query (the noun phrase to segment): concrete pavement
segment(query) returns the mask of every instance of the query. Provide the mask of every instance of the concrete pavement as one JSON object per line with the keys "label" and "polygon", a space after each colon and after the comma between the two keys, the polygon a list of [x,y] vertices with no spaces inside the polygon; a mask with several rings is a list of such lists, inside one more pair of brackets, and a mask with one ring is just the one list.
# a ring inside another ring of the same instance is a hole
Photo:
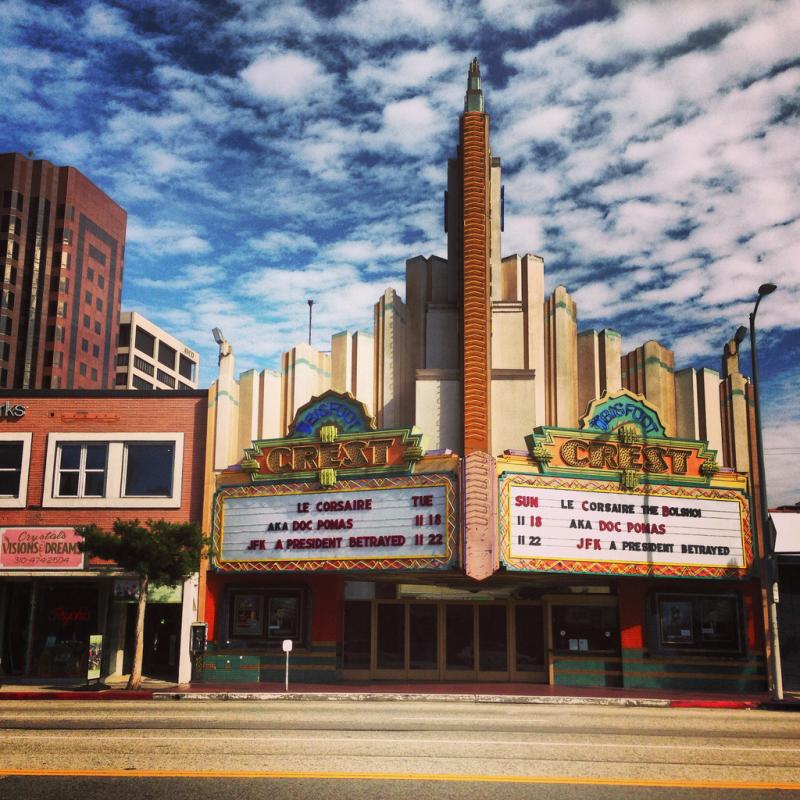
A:
{"label": "concrete pavement", "polygon": [[4,677],[0,678],[0,700],[48,699],[67,700],[169,700],[191,701],[210,700],[270,700],[433,701],[488,703],[596,705],[636,707],[708,708],[800,710],[800,693],[789,693],[781,703],[773,702],[767,693],[727,695],[718,693],[687,692],[659,689],[627,689],[611,687],[573,687],[523,683],[446,683],[375,682],[290,685],[288,693],[282,683],[232,684],[197,682],[186,685],[145,677],[139,690],[126,691],[127,676],[115,676],[101,684],[87,685],[69,681],[32,682]]}

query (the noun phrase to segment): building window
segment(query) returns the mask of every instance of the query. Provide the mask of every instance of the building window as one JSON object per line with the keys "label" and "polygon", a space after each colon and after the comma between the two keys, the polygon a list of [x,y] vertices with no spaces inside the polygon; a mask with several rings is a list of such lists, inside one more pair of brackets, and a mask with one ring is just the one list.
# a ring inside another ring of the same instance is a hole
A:
{"label": "building window", "polygon": [[81,348],[82,352],[88,352],[89,348],[89,343],[87,339],[86,338],[82,338],[81,343]]}
{"label": "building window", "polygon": [[5,361],[9,361],[10,351],[10,346],[9,342],[0,342],[0,360]]}
{"label": "building window", "polygon": [[130,347],[130,323],[122,323],[119,327],[118,342],[118,346],[123,347]]}
{"label": "building window", "polygon": [[115,384],[118,386],[122,386],[126,385],[127,380],[127,376],[125,372],[121,372],[116,374]]}
{"label": "building window", "polygon": [[95,300],[95,304],[96,308],[99,312],[103,310],[103,300],[99,297],[98,296]]}
{"label": "building window", "polygon": [[134,354],[134,367],[147,374],[153,377],[154,373],[154,366],[149,363],[140,357]]}
{"label": "building window", "polygon": [[172,370],[175,370],[175,363],[177,354],[175,349],[169,346],[163,342],[159,342],[158,355],[158,359],[161,364]]}
{"label": "building window", "polygon": [[104,277],[102,274],[98,274],[97,279],[98,288],[103,289],[104,287],[105,282]]}
{"label": "building window", "polygon": [[656,610],[659,650],[667,651],[721,652],[740,653],[742,648],[741,621],[738,596],[727,594],[692,595],[688,594],[658,594],[656,598]]}
{"label": "building window", "polygon": [[42,505],[46,507],[75,508],[81,507],[145,509],[144,514],[155,508],[180,508],[181,500],[184,434],[180,432],[92,433],[51,432],[48,437]]}
{"label": "building window", "polygon": [[93,357],[98,358],[100,354],[100,349],[99,345],[95,344],[92,347],[92,353]]}
{"label": "building window", "polygon": [[194,378],[195,363],[183,355],[180,355],[179,364],[179,371],[180,375],[193,382]]}
{"label": "building window", "polygon": [[90,267],[90,268],[87,269],[87,277],[88,281],[93,282],[94,280],[94,269]]}
{"label": "building window", "polygon": [[23,195],[14,189],[3,193],[3,207],[14,208],[20,211],[23,209]]}
{"label": "building window", "polygon": [[0,387],[7,387],[8,383],[8,368],[0,368]]}
{"label": "building window", "polygon": [[91,321],[89,316],[84,314],[83,317],[83,324],[85,328],[90,329],[91,325]]}
{"label": "building window", "polygon": [[105,265],[106,261],[106,255],[97,248],[92,245],[89,245],[89,256],[96,261],[101,264]]}
{"label": "building window", "polygon": [[94,325],[94,330],[96,334],[101,334],[102,332],[102,326],[100,322],[95,320]]}
{"label": "building window", "polygon": [[15,303],[15,297],[14,293],[9,290],[3,290],[0,294],[0,308],[5,308],[13,311]]}
{"label": "building window", "polygon": [[[32,434],[28,433],[0,433],[0,508],[23,508],[26,503],[28,472]],[[0,385],[2,385],[2,374],[4,370],[0,370]]]}
{"label": "building window", "polygon": [[175,378],[162,370],[158,368],[157,373],[157,380],[169,386],[174,389],[176,384]]}
{"label": "building window", "polygon": [[553,644],[557,652],[578,655],[585,653],[616,653],[619,648],[619,635],[616,606],[576,604],[574,605],[553,605],[552,610]]}
{"label": "building window", "polygon": [[296,642],[302,641],[304,628],[304,592],[298,589],[257,590],[232,590],[229,595],[229,639],[237,639],[250,641],[261,640],[277,645],[285,639],[291,639]]}
{"label": "building window", "polygon": [[151,357],[154,357],[155,351],[155,337],[141,328],[137,327],[135,335],[135,348]]}
{"label": "building window", "polygon": [[64,443],[59,446],[58,453],[56,496],[81,498],[105,496],[108,445],[106,443]]}
{"label": "building window", "polygon": [[91,368],[91,370],[90,377],[93,382],[96,382],[98,378],[98,372],[96,368]]}
{"label": "building window", "polygon": [[128,443],[125,448],[124,481],[124,497],[168,497],[172,495],[172,485],[175,449],[174,442]]}
{"label": "building window", "polygon": [[11,335],[12,327],[12,321],[11,317],[7,316],[0,316],[0,334]]}
{"label": "building window", "polygon": [[85,293],[85,302],[90,305],[92,304],[92,300],[93,298],[91,292],[87,291]]}
{"label": "building window", "polygon": [[65,328],[59,325],[55,325],[55,341],[64,343],[65,339]]}
{"label": "building window", "polygon": [[80,375],[85,376],[86,376],[87,372],[87,365],[84,363],[80,363],[79,367],[79,371]]}
{"label": "building window", "polygon": [[152,383],[148,382],[139,376],[134,374],[132,377],[132,384],[134,388],[141,390],[151,390],[154,388]]}
{"label": "building window", "polygon": [[0,497],[7,498],[19,498],[20,482],[23,460],[23,441],[0,441]]}
{"label": "building window", "polygon": [[129,362],[129,353],[119,353],[116,358],[116,366],[127,366]]}

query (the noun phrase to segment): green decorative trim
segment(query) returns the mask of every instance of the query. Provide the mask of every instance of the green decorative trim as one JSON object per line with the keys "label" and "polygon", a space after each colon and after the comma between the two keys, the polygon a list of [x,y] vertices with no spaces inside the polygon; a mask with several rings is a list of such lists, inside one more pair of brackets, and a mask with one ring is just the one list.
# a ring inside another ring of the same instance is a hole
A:
{"label": "green decorative trim", "polygon": [[650,356],[645,359],[645,364],[656,364],[663,369],[670,373],[674,372],[674,369],[660,359],[656,356]]}
{"label": "green decorative trim", "polygon": [[545,467],[552,458],[552,453],[541,444],[536,444],[530,451],[531,457]]}
{"label": "green decorative trim", "polygon": [[306,365],[313,371],[326,378],[331,378],[331,373],[326,371],[304,358],[298,358],[287,366],[287,371],[291,371],[296,370],[298,366]]}
{"label": "green decorative trim", "polygon": [[719,471],[719,464],[714,457],[715,454],[708,453],[700,469],[703,474],[709,477]]}

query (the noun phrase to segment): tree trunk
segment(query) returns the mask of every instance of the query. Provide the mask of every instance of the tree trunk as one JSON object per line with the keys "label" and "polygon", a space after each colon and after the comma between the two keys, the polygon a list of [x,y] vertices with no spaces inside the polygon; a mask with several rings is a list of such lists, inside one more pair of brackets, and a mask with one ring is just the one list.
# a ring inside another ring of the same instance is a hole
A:
{"label": "tree trunk", "polygon": [[139,595],[137,605],[137,611],[134,644],[134,656],[128,683],[126,688],[130,690],[135,690],[140,688],[142,677],[142,670],[144,639],[143,634],[147,596],[148,580],[147,576],[140,576],[139,581]]}

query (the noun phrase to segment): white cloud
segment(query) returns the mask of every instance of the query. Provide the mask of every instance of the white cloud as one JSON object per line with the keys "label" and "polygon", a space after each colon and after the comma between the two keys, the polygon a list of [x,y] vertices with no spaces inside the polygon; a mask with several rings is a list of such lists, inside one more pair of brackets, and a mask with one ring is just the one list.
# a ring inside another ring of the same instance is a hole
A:
{"label": "white cloud", "polygon": [[119,9],[99,3],[92,3],[84,13],[86,34],[91,38],[106,39],[129,36],[131,32],[128,22]]}
{"label": "white cloud", "polygon": [[298,52],[276,52],[263,53],[239,74],[253,93],[261,99],[286,103],[307,101],[320,94],[332,90],[332,80],[320,62]]}
{"label": "white cloud", "polygon": [[306,250],[315,250],[317,245],[313,238],[303,234],[280,231],[271,231],[260,237],[248,239],[248,244],[255,250],[262,252],[274,254],[278,256],[283,252],[296,252]]}
{"label": "white cloud", "polygon": [[196,227],[191,225],[172,222],[167,222],[151,225],[135,217],[129,217],[127,228],[127,241],[138,247],[139,254],[151,261],[164,255],[187,254],[198,254],[208,252],[211,248],[208,240],[201,235]]}

